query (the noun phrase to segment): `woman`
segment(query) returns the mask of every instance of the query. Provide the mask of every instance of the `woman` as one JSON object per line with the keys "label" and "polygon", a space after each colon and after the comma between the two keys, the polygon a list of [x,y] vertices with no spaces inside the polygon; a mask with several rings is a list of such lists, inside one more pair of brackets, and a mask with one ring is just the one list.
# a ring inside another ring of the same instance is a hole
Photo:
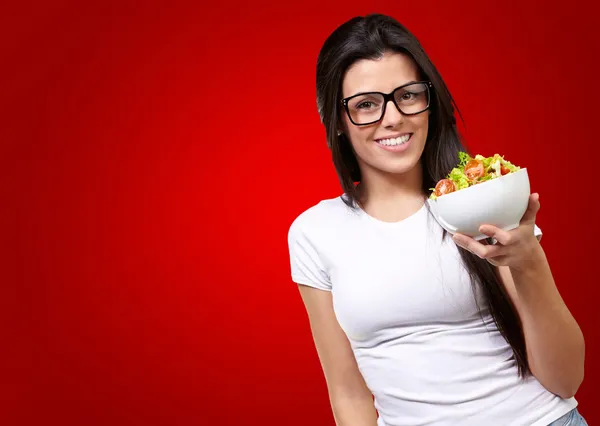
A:
{"label": "woman", "polygon": [[425,202],[430,189],[458,163],[458,152],[463,150],[454,119],[454,101],[439,74],[413,34],[392,18],[377,14],[350,20],[334,31],[324,43],[317,62],[317,103],[344,195],[323,201],[301,213],[291,225],[288,238],[293,280],[298,283],[328,387],[333,413],[338,426],[463,425],[537,426],[586,424],[577,411],[574,396],[583,379],[584,343],[581,331],[559,295],[540,242],[541,232],[534,223],[540,197],[533,193],[519,227],[508,232],[486,225],[480,230],[498,241],[495,245],[483,244],[463,235],[448,235],[433,219]]}

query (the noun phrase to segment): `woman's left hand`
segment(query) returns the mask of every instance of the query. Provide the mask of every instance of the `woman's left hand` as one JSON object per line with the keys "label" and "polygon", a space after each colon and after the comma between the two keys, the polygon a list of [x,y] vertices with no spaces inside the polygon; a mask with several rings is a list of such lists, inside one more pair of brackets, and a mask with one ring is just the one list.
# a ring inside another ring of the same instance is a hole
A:
{"label": "woman's left hand", "polygon": [[463,234],[457,233],[452,237],[456,244],[484,259],[496,266],[506,266],[517,269],[520,269],[527,265],[532,256],[541,248],[537,239],[534,234],[534,230],[536,215],[540,208],[539,198],[539,194],[535,193],[530,195],[528,207],[522,218],[518,227],[509,231],[505,231],[493,225],[482,225],[479,229],[480,232],[493,238],[498,242],[492,245],[476,241],[472,238]]}

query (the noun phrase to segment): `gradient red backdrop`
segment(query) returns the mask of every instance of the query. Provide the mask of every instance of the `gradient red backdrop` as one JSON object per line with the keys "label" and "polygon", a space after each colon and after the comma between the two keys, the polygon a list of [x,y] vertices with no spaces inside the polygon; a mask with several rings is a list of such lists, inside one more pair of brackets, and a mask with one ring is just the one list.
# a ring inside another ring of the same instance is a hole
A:
{"label": "gradient red backdrop", "polygon": [[596,133],[600,93],[595,62],[599,38],[591,5],[578,0],[557,7],[547,2],[485,3],[477,1],[431,2],[319,2],[312,0],[288,6],[251,3],[101,2],[64,0],[3,8],[1,31],[2,201],[3,252],[1,293],[2,341],[0,424],[8,426],[142,425],[333,425],[325,385],[297,289],[290,279],[286,233],[293,219],[307,207],[340,191],[315,107],[315,61],[323,40],[336,26],[353,16],[377,11],[395,16],[417,35],[446,80],[466,121],[466,138],[471,150],[489,155],[499,152],[530,171],[533,190],[540,192],[542,208],[537,219],[545,234],[543,242],[562,294],[583,328],[587,342],[586,379],[577,397],[590,425],[600,421],[594,408],[595,384],[600,378],[595,325],[597,213],[591,207],[600,151]]}

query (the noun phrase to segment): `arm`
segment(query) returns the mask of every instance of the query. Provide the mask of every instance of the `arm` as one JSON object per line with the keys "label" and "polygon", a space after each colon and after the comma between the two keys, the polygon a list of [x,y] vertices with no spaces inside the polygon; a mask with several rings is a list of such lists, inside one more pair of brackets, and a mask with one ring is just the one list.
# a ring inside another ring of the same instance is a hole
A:
{"label": "arm", "polygon": [[584,374],[584,358],[585,346],[582,333],[576,321],[562,299],[556,286],[545,254],[539,243],[532,241],[531,257],[526,268],[511,268],[507,266],[500,266],[499,271],[501,279],[516,308],[522,322],[530,368],[540,383],[550,391],[564,398],[569,398],[574,395],[582,382]]}
{"label": "arm", "polygon": [[545,253],[534,233],[536,215],[540,207],[539,194],[531,194],[529,201],[529,205],[522,219],[519,227],[508,232],[491,225],[482,225],[479,231],[498,240],[496,245],[484,245],[467,236],[460,234],[454,235],[454,242],[498,267],[500,278],[516,309],[523,328],[529,365],[532,372],[546,389],[564,398],[570,398],[575,394],[583,379],[585,345],[581,330],[562,299],[555,284]]}
{"label": "arm", "polygon": [[303,285],[299,285],[299,290],[307,312],[316,349],[319,357],[326,381],[333,413],[337,426],[377,426],[377,416],[373,401],[372,395],[368,389],[359,370],[348,340],[336,319],[333,309],[331,292],[313,288]]}

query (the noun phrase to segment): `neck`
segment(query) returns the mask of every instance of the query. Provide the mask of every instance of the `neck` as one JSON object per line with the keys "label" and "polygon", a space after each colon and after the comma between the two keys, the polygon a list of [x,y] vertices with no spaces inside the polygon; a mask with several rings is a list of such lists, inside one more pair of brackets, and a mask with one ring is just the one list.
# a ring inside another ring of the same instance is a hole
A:
{"label": "neck", "polygon": [[401,174],[392,174],[376,170],[361,170],[362,179],[359,186],[360,203],[365,211],[372,216],[384,221],[396,221],[404,219],[422,207],[425,197],[422,187],[422,167],[420,161],[410,170]]}

